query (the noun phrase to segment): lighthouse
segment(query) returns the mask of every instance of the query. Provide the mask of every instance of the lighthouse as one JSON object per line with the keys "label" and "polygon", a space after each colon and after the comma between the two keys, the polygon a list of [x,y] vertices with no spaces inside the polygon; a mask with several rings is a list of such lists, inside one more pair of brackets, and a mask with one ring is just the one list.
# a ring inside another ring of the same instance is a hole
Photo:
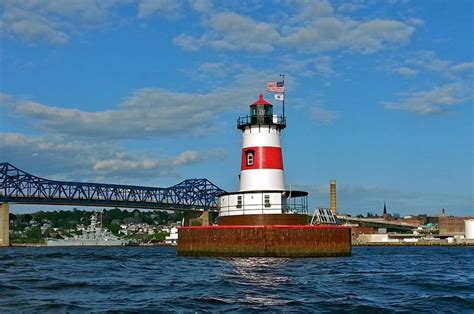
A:
{"label": "lighthouse", "polygon": [[[253,256],[294,257],[345,256],[351,255],[351,231],[349,227],[339,226],[309,225],[307,192],[286,188],[281,140],[282,132],[287,126],[283,106],[281,115],[275,114],[273,105],[260,94],[257,100],[250,104],[248,114],[237,119],[237,127],[242,133],[242,143],[239,182],[239,190],[219,195],[219,213],[216,224],[205,226],[184,226],[179,228],[178,254],[182,256],[232,256],[236,257]],[[267,82],[267,92],[284,93],[283,82]]]}
{"label": "lighthouse", "polygon": [[[263,95],[259,94],[258,99],[249,106],[249,114],[238,118],[237,127],[242,133],[241,165],[239,179],[239,191],[225,194],[220,196],[219,224],[231,224],[243,222],[249,223],[256,222],[274,222],[276,218],[281,223],[302,222],[307,212],[307,192],[286,190],[285,183],[282,148],[281,144],[281,131],[286,128],[286,116],[274,114],[273,105],[264,99]],[[285,214],[300,214],[300,216],[290,216]]]}

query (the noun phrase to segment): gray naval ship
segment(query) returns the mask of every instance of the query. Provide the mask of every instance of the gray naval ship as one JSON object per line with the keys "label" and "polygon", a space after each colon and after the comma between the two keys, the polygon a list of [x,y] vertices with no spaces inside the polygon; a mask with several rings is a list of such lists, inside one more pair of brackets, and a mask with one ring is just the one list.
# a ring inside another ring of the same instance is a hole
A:
{"label": "gray naval ship", "polygon": [[109,231],[102,227],[102,223],[98,221],[97,213],[93,213],[90,226],[89,226],[83,230],[81,235],[77,235],[73,237],[69,237],[64,239],[47,239],[46,244],[48,246],[119,246],[130,245],[129,240],[122,239],[114,235]]}

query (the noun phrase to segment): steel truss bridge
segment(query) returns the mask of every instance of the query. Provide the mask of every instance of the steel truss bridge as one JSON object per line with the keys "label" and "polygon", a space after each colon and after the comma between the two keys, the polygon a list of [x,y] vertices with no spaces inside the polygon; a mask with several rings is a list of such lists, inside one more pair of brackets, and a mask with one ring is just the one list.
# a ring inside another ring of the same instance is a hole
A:
{"label": "steel truss bridge", "polygon": [[0,163],[0,203],[63,205],[136,208],[189,211],[217,211],[218,203],[218,195],[226,192],[206,179],[187,179],[171,187],[165,188],[125,185],[90,183],[73,182],[49,180],[32,175],[8,163]]}

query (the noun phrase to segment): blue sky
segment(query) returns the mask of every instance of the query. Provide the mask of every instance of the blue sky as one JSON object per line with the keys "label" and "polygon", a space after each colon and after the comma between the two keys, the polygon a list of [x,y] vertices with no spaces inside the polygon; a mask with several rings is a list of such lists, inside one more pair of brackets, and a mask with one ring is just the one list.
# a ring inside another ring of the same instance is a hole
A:
{"label": "blue sky", "polygon": [[[310,191],[310,207],[328,207],[328,180],[336,178],[338,186],[338,210],[351,214],[381,212],[385,200],[389,212],[403,214],[438,214],[443,207],[452,215],[473,215],[473,141],[474,1],[291,1],[204,1],[27,0],[23,1],[3,0],[0,5],[1,52],[0,77],[0,158],[36,175],[52,179],[161,186],[170,186],[186,178],[206,177],[225,190],[236,190],[240,164],[241,134],[236,128],[236,117],[246,114],[267,80],[276,80],[281,72],[286,74],[286,109],[288,126],[283,133],[283,150],[287,186]],[[31,211],[29,207],[13,207],[12,211]],[[281,104],[272,100],[277,112],[281,112]]]}

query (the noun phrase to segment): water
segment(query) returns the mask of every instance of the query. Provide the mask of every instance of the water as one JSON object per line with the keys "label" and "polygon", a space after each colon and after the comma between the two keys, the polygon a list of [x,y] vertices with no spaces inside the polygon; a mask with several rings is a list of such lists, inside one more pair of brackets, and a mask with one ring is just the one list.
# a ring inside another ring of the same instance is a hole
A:
{"label": "water", "polygon": [[474,247],[353,247],[353,257],[292,259],[272,258],[200,258],[178,257],[174,247],[64,248],[39,248],[9,248],[0,250],[0,312],[11,311],[29,312],[34,311],[201,311],[267,311],[330,312],[334,311],[379,312],[474,312]]}

